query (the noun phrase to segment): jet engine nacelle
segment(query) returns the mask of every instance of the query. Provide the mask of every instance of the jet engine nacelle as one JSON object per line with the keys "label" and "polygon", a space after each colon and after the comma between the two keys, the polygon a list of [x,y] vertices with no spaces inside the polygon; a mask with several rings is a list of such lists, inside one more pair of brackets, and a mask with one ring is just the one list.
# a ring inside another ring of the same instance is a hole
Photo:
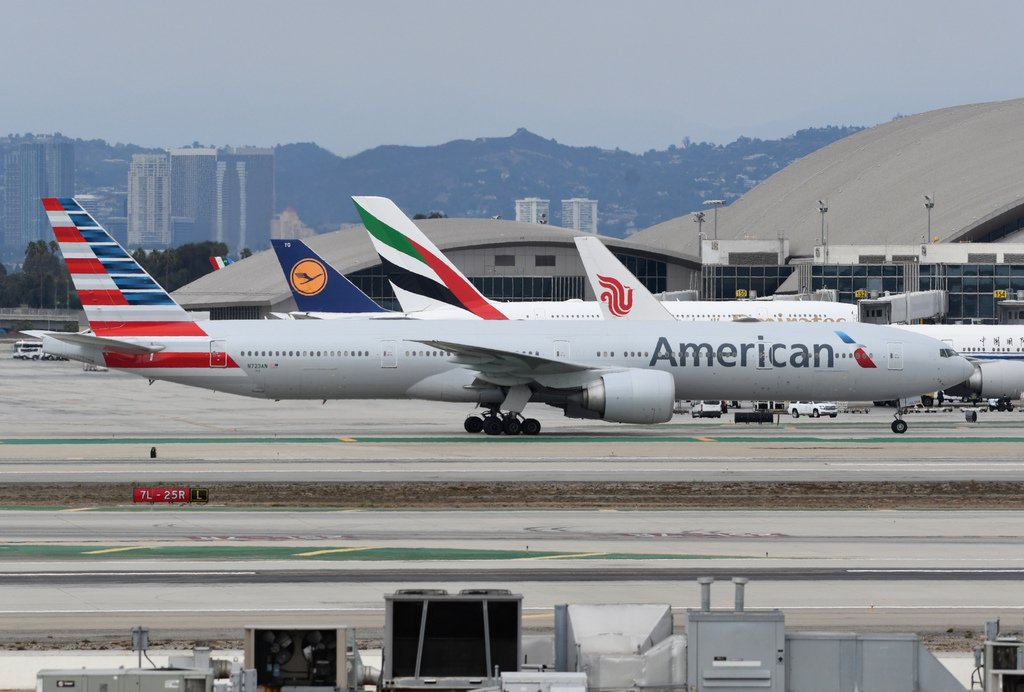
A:
{"label": "jet engine nacelle", "polygon": [[583,418],[598,418],[612,422],[646,424],[667,422],[672,418],[675,396],[674,378],[669,372],[654,370],[629,370],[604,375],[584,388],[577,396],[573,396],[565,409],[565,416]]}
{"label": "jet engine nacelle", "polygon": [[964,396],[974,394],[981,398],[998,398],[1007,396],[1013,399],[1020,398],[1024,389],[1024,363],[1005,360],[995,360],[974,363],[975,371],[967,381],[946,390],[951,395]]}

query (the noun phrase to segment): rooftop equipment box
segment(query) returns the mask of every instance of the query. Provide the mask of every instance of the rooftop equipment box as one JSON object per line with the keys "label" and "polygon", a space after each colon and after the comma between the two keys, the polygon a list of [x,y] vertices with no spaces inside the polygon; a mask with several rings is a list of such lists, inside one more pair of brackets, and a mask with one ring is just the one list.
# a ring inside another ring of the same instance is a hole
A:
{"label": "rooftop equipment box", "polygon": [[443,590],[401,590],[385,596],[385,624],[382,685],[384,689],[436,689],[458,690],[497,685],[501,673],[519,670],[521,631],[522,596],[502,589],[488,590],[464,590],[455,595]]}
{"label": "rooftop equipment box", "polygon": [[40,670],[37,674],[37,692],[167,692],[171,690],[178,692],[213,692],[213,673],[199,670],[164,669],[101,669],[91,670],[80,668],[71,670],[49,669]]}

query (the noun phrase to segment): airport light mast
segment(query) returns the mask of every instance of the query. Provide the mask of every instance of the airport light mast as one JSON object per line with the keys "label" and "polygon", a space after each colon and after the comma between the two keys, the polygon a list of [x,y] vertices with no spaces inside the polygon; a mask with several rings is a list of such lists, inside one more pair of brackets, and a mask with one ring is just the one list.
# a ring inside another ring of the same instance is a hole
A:
{"label": "airport light mast", "polygon": [[924,194],[924,206],[927,212],[927,231],[926,242],[931,242],[932,235],[931,228],[931,212],[934,205],[934,192],[932,195]]}
{"label": "airport light mast", "polygon": [[713,238],[717,240],[717,214],[718,208],[725,205],[726,201],[722,199],[703,200],[702,204],[706,206],[712,206],[714,209]]}

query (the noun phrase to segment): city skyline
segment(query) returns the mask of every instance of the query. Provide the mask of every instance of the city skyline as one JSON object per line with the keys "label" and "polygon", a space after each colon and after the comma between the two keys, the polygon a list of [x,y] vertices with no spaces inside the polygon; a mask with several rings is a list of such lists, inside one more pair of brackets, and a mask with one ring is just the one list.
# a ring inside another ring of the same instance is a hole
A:
{"label": "city skyline", "polygon": [[[0,33],[0,57],[11,67],[0,80],[5,99],[4,129],[13,132],[59,131],[77,137],[134,142],[144,147],[177,147],[194,142],[260,146],[313,141],[344,157],[386,144],[426,146],[462,138],[504,136],[522,127],[567,144],[641,152],[691,140],[724,143],[741,136],[771,138],[826,124],[874,125],[895,117],[949,106],[1019,97],[1015,76],[1017,34],[1024,6],[1004,0],[968,5],[948,0],[846,3],[799,0],[783,5],[759,3],[539,3],[408,2],[338,3],[314,0],[294,7],[263,1],[210,3],[189,0],[170,6],[102,1],[89,5],[59,0],[45,4],[17,3],[7,7]],[[54,16],[91,41],[70,66],[59,52],[37,51],[38,41],[51,33]],[[978,50],[976,37],[984,36],[985,50]]]}

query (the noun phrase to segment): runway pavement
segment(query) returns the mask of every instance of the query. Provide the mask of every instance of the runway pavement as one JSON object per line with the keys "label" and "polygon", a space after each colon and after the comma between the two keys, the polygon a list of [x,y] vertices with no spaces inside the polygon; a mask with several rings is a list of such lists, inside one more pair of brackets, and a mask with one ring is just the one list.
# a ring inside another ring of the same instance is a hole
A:
{"label": "runway pavement", "polygon": [[[564,602],[667,602],[681,609],[698,605],[697,574],[753,576],[747,606],[785,608],[789,625],[836,629],[978,629],[987,618],[1021,619],[1024,515],[1010,511],[861,512],[703,511],[600,512],[572,509],[537,511],[245,511],[187,508],[74,511],[0,509],[0,628],[5,638],[111,636],[143,622],[159,635],[236,636],[244,624],[304,621],[374,628],[383,624],[383,593],[408,586],[505,587],[524,594],[528,627],[548,627],[551,605]],[[4,404],[0,410],[0,484],[39,482],[193,481],[570,480],[709,480],[730,483],[759,480],[1023,480],[1024,414],[986,413],[970,425],[959,412],[909,415],[910,433],[899,437],[889,432],[890,411],[842,415],[836,421],[782,418],[778,425],[750,426],[678,416],[670,425],[647,427],[567,420],[544,406],[528,411],[545,425],[541,438],[469,437],[460,431],[467,406],[412,402],[266,402],[201,391],[115,373],[86,373],[75,363],[24,363],[0,359]],[[715,607],[731,605],[731,585],[715,585]]]}

